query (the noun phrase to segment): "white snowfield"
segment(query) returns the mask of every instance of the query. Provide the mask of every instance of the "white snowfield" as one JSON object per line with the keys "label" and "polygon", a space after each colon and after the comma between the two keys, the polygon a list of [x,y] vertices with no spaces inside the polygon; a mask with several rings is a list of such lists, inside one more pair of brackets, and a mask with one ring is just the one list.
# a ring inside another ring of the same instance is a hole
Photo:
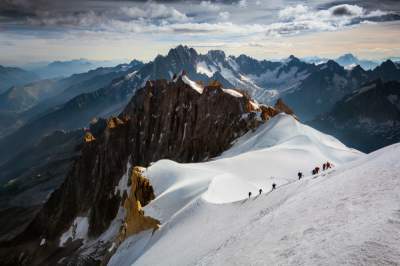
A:
{"label": "white snowfield", "polygon": [[[400,152],[400,144],[393,145],[368,155],[346,147],[337,140],[300,123],[291,117],[281,114],[274,118],[254,132],[249,133],[242,137],[225,153],[211,162],[188,164],[180,164],[167,160],[162,160],[149,167],[146,173],[155,189],[156,198],[145,207],[145,214],[159,219],[163,225],[153,234],[148,231],[133,236],[124,241],[110,261],[108,265],[400,265],[400,163],[398,159]],[[312,168],[327,161],[333,163],[335,167],[316,176],[309,175]],[[306,177],[298,181],[297,171],[302,171]],[[274,181],[278,188],[271,192],[271,186]],[[252,191],[252,197],[248,199],[248,191]],[[264,193],[258,195],[260,187]]]}

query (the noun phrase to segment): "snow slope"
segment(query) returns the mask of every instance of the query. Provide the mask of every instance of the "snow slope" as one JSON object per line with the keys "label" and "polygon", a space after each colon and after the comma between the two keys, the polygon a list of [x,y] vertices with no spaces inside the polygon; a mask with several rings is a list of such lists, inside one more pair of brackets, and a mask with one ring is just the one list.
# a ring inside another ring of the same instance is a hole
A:
{"label": "snow slope", "polygon": [[[400,152],[400,145],[394,145],[368,155],[347,148],[337,140],[301,124],[288,115],[279,115],[263,126],[239,139],[232,148],[213,161],[194,164],[180,164],[167,160],[162,160],[152,165],[146,173],[155,189],[156,199],[145,207],[145,213],[161,220],[162,227],[153,234],[146,232],[128,238],[119,248],[110,261],[110,265],[344,265],[363,265],[367,264],[382,265],[396,265],[400,260],[400,164],[397,158]],[[329,160],[335,164],[334,168],[317,176],[311,176],[307,173],[316,165]],[[307,176],[298,182],[296,175],[300,169]],[[271,182],[279,184],[277,190],[270,192]],[[248,190],[257,196],[247,199]],[[263,188],[264,193],[258,197],[258,188]]]}

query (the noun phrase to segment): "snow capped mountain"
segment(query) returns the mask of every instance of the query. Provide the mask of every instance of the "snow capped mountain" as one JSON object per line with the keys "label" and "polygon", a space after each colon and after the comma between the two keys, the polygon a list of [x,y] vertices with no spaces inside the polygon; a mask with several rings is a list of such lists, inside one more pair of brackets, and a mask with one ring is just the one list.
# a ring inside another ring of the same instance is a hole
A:
{"label": "snow capped mountain", "polygon": [[[170,50],[166,56],[157,56],[155,60],[147,64],[138,72],[126,79],[129,84],[129,88],[135,87],[135,84],[140,84],[149,79],[171,79],[173,75],[179,73],[183,70],[194,80],[207,83],[211,80],[216,80],[228,88],[238,88],[246,91],[259,102],[271,104],[284,93],[293,89],[311,73],[316,70],[316,66],[301,61],[293,56],[282,62],[275,62],[264,60],[260,61],[244,55],[236,56],[226,56],[224,52],[219,50],[212,50],[205,54],[199,54],[192,48],[182,45]],[[121,83],[120,86],[125,86],[125,83]]]}
{"label": "snow capped mountain", "polygon": [[[158,56],[154,61],[149,63],[134,75],[127,79],[126,83],[118,83],[119,87],[136,90],[137,84],[142,84],[149,79],[171,79],[175,73],[180,73],[183,69],[194,81],[200,81],[206,84],[212,80],[217,80],[227,88],[237,88],[245,91],[256,100],[261,103],[272,104],[277,98],[282,98],[291,105],[298,116],[305,121],[313,119],[318,115],[331,109],[333,105],[345,95],[352,92],[366,82],[379,78],[386,80],[394,80],[399,79],[399,70],[395,64],[390,61],[384,63],[372,71],[366,71],[359,66],[355,65],[343,67],[332,59],[317,65],[305,62],[292,55],[286,59],[279,62],[255,59],[245,55],[236,56],[227,56],[223,51],[212,50],[205,54],[199,54],[192,48],[181,45],[173,49],[165,56]],[[349,54],[342,57],[343,61],[354,61],[355,57]]]}

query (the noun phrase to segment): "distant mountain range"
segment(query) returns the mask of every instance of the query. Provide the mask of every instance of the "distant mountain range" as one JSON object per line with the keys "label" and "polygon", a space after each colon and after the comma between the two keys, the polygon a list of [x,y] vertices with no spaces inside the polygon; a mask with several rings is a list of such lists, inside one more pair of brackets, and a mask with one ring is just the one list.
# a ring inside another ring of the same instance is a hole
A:
{"label": "distant mountain range", "polygon": [[82,73],[91,70],[102,67],[112,67],[119,64],[125,63],[121,60],[97,61],[93,60],[81,59],[76,59],[74,60],[63,61],[45,62],[28,64],[21,67],[26,69],[38,75],[43,79],[66,77],[70,76],[70,75]]}
{"label": "distant mountain range", "polygon": [[[398,66],[389,60],[372,70],[367,71],[358,66],[351,69],[347,69],[332,60],[318,65],[304,62],[297,58],[292,56],[280,62],[275,62],[264,60],[260,61],[245,55],[237,56],[226,56],[223,51],[214,50],[204,54],[200,54],[195,50],[186,46],[177,46],[164,56],[159,55],[151,62],[144,64],[135,60],[128,65],[121,65],[114,68],[102,68],[82,74],[72,76],[57,83],[61,88],[57,88],[58,93],[48,99],[17,116],[25,118],[20,129],[7,137],[0,140],[0,144],[6,146],[25,135],[28,130],[31,134],[24,142],[14,146],[11,153],[0,154],[0,163],[21,152],[24,148],[38,142],[44,135],[56,130],[66,130],[75,129],[87,125],[93,117],[106,116],[118,113],[125,105],[130,97],[149,80],[162,79],[172,79],[174,75],[184,70],[192,79],[206,84],[212,80],[217,80],[226,88],[237,88],[245,91],[252,97],[261,103],[270,104],[280,98],[289,104],[300,119],[304,121],[312,120],[317,116],[331,110],[335,103],[343,97],[357,89],[366,82],[379,78],[385,81],[400,79],[400,70]],[[2,118],[8,121],[13,119]],[[9,129],[8,134],[13,132]]]}
{"label": "distant mountain range", "polygon": [[[80,74],[76,74],[64,79],[58,81],[52,84],[51,88],[45,90],[51,92],[51,97],[44,98],[27,101],[25,95],[31,95],[33,90],[39,87],[44,90],[46,86],[35,86],[32,84],[29,86],[15,88],[0,96],[3,105],[13,106],[14,110],[0,111],[0,118],[3,122],[0,133],[7,136],[0,140],[5,150],[12,146],[14,147],[11,152],[0,153],[0,164],[6,160],[10,160],[16,154],[31,145],[37,144],[42,137],[56,130],[66,130],[75,129],[86,126],[93,117],[102,115],[107,116],[111,113],[117,112],[123,108],[123,106],[110,106],[107,102],[115,103],[113,97],[108,97],[99,89],[105,87],[114,80],[125,76],[126,74],[141,68],[142,63],[138,61],[133,61],[129,64],[119,65],[112,68],[101,68]],[[93,101],[93,105],[88,108],[85,106]],[[128,99],[118,99],[122,102],[126,102]],[[30,105],[30,108],[25,108],[25,105]],[[17,96],[10,98],[10,94]],[[17,141],[20,139],[24,139],[24,141]],[[31,132],[27,136],[26,132]]]}
{"label": "distant mountain range", "polygon": [[40,78],[37,74],[19,68],[13,67],[9,67],[1,66],[0,64],[0,93],[2,93],[6,90],[13,86],[23,85],[31,82],[37,80],[41,79]]}
{"label": "distant mountain range", "polygon": [[333,59],[317,57],[306,57],[301,59],[307,62],[318,64],[324,63],[330,60],[334,60],[335,61],[339,64],[347,69],[350,69],[358,65],[362,67],[365,70],[371,70],[378,66],[379,65],[381,61],[377,61],[362,59],[357,58],[357,57],[350,53],[348,53]]}

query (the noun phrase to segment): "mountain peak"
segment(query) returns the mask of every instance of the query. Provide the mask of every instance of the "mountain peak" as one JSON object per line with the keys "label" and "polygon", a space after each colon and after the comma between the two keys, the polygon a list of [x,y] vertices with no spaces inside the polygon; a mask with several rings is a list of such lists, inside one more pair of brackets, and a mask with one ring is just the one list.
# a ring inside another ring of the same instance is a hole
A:
{"label": "mountain peak", "polygon": [[225,59],[226,56],[224,51],[220,50],[211,50],[209,51],[208,51],[207,55],[212,58],[215,59]]}
{"label": "mountain peak", "polygon": [[338,60],[347,60],[358,61],[358,58],[352,54],[351,53],[347,53],[343,55],[339,57],[338,56]]}
{"label": "mountain peak", "polygon": [[286,62],[300,62],[300,59],[293,55],[290,55],[286,60]]}
{"label": "mountain peak", "polygon": [[326,62],[326,66],[327,65],[329,69],[333,70],[338,69],[342,69],[342,67],[335,61],[333,60],[329,60]]}
{"label": "mountain peak", "polygon": [[129,66],[138,66],[143,65],[143,62],[139,61],[140,60],[133,59],[129,64]]}
{"label": "mountain peak", "polygon": [[361,67],[361,66],[357,64],[357,65],[352,68],[351,67],[351,72],[354,73],[362,73],[366,71]]}
{"label": "mountain peak", "polygon": [[191,56],[196,56],[198,55],[195,49],[192,48],[185,45],[178,45],[178,46],[169,50],[168,55],[168,56],[175,55],[186,56],[193,57]]}
{"label": "mountain peak", "polygon": [[381,64],[381,67],[386,68],[397,68],[397,67],[393,61],[389,59],[385,61]]}

